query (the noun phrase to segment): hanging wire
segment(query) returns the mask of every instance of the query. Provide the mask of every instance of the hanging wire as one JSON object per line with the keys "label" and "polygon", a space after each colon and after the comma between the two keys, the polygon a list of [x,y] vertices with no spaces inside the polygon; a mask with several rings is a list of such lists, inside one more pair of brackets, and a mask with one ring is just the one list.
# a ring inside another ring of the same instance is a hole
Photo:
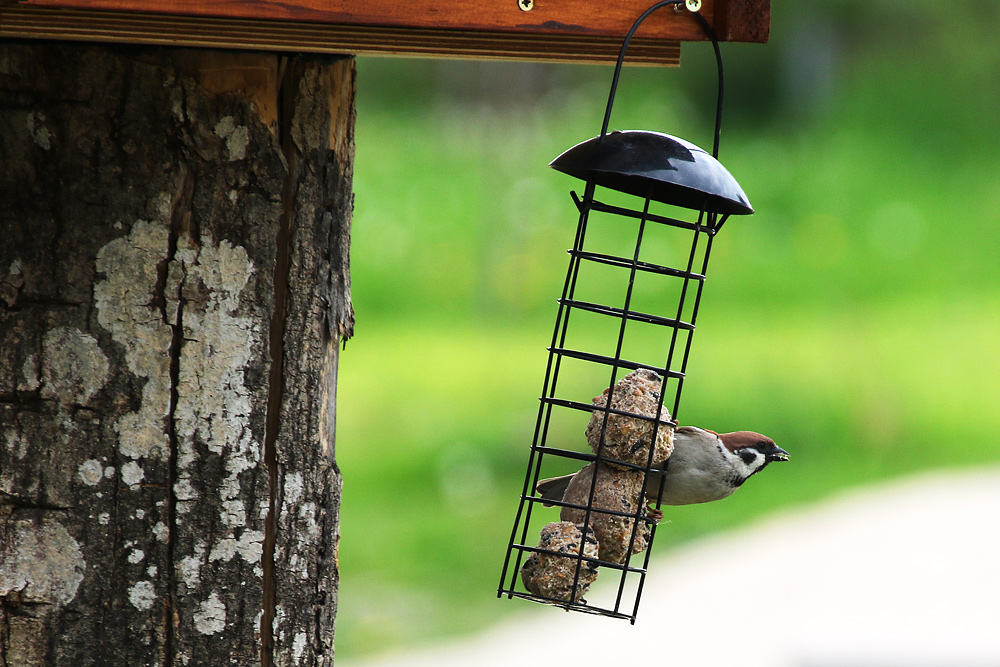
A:
{"label": "hanging wire", "polygon": [[[611,114],[616,94],[621,71],[627,50],[632,38],[644,20],[650,15],[659,9],[666,6],[679,6],[685,4],[685,0],[663,0],[648,8],[634,23],[626,35],[617,60],[602,126],[601,135],[602,140],[607,135],[609,127]],[[718,158],[721,130],[724,84],[724,74],[720,48],[714,30],[700,12],[691,12],[698,21],[712,43],[716,58],[718,87],[713,149],[713,157]]]}

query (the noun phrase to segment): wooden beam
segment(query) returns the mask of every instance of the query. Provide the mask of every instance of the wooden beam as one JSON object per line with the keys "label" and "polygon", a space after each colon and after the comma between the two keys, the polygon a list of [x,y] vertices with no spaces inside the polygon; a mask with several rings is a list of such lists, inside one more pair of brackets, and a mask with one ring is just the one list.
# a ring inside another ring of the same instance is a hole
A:
{"label": "wooden beam", "polygon": [[[598,3],[591,0],[484,0],[450,5],[426,0],[371,0],[333,3],[328,0],[249,1],[239,0],[0,0],[0,37],[29,38],[270,50],[442,57],[512,59],[606,64],[615,61],[623,37],[637,16],[651,4],[651,0],[618,0],[613,3]],[[704,41],[705,35],[691,13],[664,8],[647,18],[629,49],[629,64],[678,65],[680,41]],[[767,41],[769,26],[769,0],[705,0],[701,12],[715,26],[722,41]],[[520,9],[519,2],[532,5],[530,12]]]}
{"label": "wooden beam", "polygon": [[765,43],[769,40],[770,17],[770,0],[729,0],[727,1],[717,1],[714,6],[714,19],[713,26],[718,40],[758,43]]}
{"label": "wooden beam", "polygon": [[[263,21],[31,7],[0,4],[0,38],[22,38],[75,41],[323,53],[518,60],[604,64],[615,62],[621,45],[621,38],[565,35],[516,35],[471,31],[427,30],[322,24],[287,21]],[[631,64],[677,66],[680,58],[680,42],[636,38],[630,47],[628,60]]]}

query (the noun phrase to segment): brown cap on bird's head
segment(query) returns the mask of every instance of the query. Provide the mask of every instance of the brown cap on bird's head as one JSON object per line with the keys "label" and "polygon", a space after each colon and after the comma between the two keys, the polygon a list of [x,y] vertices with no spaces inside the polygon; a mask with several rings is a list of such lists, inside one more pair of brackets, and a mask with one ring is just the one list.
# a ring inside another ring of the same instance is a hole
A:
{"label": "brown cap on bird's head", "polygon": [[771,438],[756,432],[748,431],[738,431],[719,435],[720,439],[725,447],[731,452],[745,448],[752,448],[763,454],[768,461],[786,461],[790,458],[788,452],[777,446]]}

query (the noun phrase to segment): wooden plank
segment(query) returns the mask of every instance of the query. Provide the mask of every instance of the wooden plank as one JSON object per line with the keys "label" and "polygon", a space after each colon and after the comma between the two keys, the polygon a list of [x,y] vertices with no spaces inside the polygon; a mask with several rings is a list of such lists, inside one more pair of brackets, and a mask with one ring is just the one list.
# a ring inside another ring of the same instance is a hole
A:
{"label": "wooden plank", "polygon": [[[21,38],[280,51],[471,58],[607,64],[615,62],[621,45],[621,37],[516,34],[496,32],[369,27],[284,21],[265,21],[33,7],[18,4],[0,4],[0,38]],[[675,66],[679,64],[680,46],[676,40],[659,40],[637,37],[629,48],[629,64]]]}
{"label": "wooden plank", "polygon": [[[429,0],[338,0],[22,0],[0,0],[0,37],[291,51],[598,63],[614,63],[625,33],[653,0],[617,0],[613,3],[590,0],[477,0],[465,3],[442,3]],[[647,17],[630,46],[628,64],[678,65],[680,41],[705,41],[704,29],[690,12],[665,7]],[[720,41],[766,42],[769,34],[770,0],[703,0],[701,14],[713,25]]]}
{"label": "wooden plank", "polygon": [[770,0],[720,0],[715,3],[713,27],[719,40],[758,43],[765,43],[769,40],[770,17]]}
{"label": "wooden plank", "polygon": [[[650,0],[616,0],[612,2],[596,2],[589,0],[477,0],[473,2],[445,3],[434,0],[361,0],[332,2],[325,0],[22,0],[22,4],[31,6],[138,12],[264,20],[282,20],[349,25],[434,29],[618,36],[624,35],[636,17],[652,4]],[[698,22],[686,11],[675,12],[665,8],[650,16],[643,25],[642,32],[647,37],[688,41],[705,39]],[[703,0],[702,14],[712,21],[719,9],[726,16],[734,16],[733,6],[748,4],[748,0]],[[532,6],[529,11],[521,10],[523,3]],[[743,20],[752,20],[753,16],[745,16]]]}

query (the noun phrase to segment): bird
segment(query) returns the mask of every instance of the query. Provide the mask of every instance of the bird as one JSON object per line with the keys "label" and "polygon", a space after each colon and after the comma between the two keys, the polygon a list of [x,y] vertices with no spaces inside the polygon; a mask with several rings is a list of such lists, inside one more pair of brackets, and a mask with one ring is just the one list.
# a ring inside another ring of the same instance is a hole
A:
{"label": "bird", "polygon": [[[768,437],[752,431],[742,431],[720,434],[710,430],[691,426],[682,426],[675,429],[673,451],[667,459],[656,463],[653,468],[663,472],[651,472],[647,477],[644,489],[648,517],[655,522],[662,518],[662,511],[652,508],[651,504],[657,502],[664,505],[684,505],[710,502],[729,497],[749,478],[763,470],[771,462],[789,460],[789,454]],[[572,474],[538,481],[536,491],[543,499],[560,502],[573,476]]]}

